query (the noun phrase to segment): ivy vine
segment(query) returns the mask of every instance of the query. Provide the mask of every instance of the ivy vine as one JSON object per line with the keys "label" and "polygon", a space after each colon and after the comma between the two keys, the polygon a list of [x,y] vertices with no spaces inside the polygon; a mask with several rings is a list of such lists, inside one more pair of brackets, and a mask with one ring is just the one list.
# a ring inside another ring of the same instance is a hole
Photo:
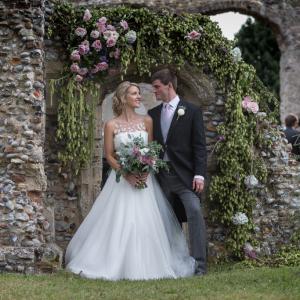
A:
{"label": "ivy vine", "polygon": [[[251,219],[255,198],[247,189],[244,183],[246,177],[253,174],[262,182],[266,181],[267,172],[263,162],[255,153],[254,146],[264,142],[257,124],[257,115],[243,112],[241,104],[243,97],[249,96],[259,104],[261,110],[265,112],[270,120],[276,120],[278,113],[278,100],[267,90],[256,76],[254,68],[246,64],[241,60],[235,60],[232,54],[233,43],[222,36],[221,30],[206,16],[198,14],[186,14],[177,15],[165,10],[155,12],[145,8],[133,8],[125,6],[111,7],[96,7],[90,10],[92,17],[84,24],[82,18],[85,11],[85,7],[75,7],[66,3],[57,2],[51,19],[50,36],[59,36],[69,56],[78,45],[78,38],[74,33],[76,28],[84,26],[89,32],[93,29],[98,19],[105,16],[110,24],[119,24],[121,20],[126,20],[131,30],[135,30],[137,37],[135,44],[127,45],[124,40],[120,40],[120,61],[109,61],[109,68],[85,81],[78,84],[69,70],[70,65],[66,66],[64,72],[68,79],[66,83],[61,84],[61,93],[59,102],[58,115],[59,126],[57,132],[57,139],[65,143],[65,150],[59,154],[63,163],[75,162],[77,171],[88,162],[93,145],[86,140],[93,140],[93,124],[86,122],[92,118],[93,106],[85,100],[86,92],[91,92],[97,98],[99,91],[99,84],[108,76],[110,69],[117,68],[124,77],[129,66],[134,66],[137,74],[141,76],[146,76],[150,75],[154,67],[161,65],[171,65],[179,69],[187,63],[205,72],[212,73],[216,79],[219,86],[227,96],[225,108],[225,121],[218,129],[219,135],[223,137],[223,141],[217,143],[215,149],[218,169],[217,174],[212,179],[209,190],[209,197],[211,205],[211,211],[210,215],[227,229],[227,247],[237,257],[241,258],[243,245],[250,240],[253,227]],[[250,221],[246,224],[237,226],[232,223],[232,216],[239,211],[247,214]],[[96,57],[92,55],[86,58],[84,62],[86,67],[91,67],[95,62]],[[197,40],[189,40],[186,35],[194,30],[201,34]]]}

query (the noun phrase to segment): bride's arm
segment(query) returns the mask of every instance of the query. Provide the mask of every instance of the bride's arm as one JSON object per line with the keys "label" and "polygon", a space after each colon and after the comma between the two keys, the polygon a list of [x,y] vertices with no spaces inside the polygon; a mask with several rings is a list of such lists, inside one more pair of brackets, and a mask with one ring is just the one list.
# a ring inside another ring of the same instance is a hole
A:
{"label": "bride's arm", "polygon": [[146,129],[148,133],[148,142],[151,142],[153,139],[153,123],[152,119],[148,114],[146,117],[145,115],[144,121]]}
{"label": "bride's arm", "polygon": [[112,168],[116,170],[120,169],[120,165],[118,164],[116,159],[115,156],[115,152],[113,140],[114,136],[114,125],[113,121],[109,121],[105,124],[104,133],[104,145],[105,153],[107,161]]}

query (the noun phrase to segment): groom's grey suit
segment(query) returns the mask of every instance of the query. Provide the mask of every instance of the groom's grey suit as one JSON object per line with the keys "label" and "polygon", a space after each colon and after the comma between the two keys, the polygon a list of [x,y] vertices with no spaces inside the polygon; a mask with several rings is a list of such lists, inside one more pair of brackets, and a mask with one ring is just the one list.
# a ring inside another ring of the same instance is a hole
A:
{"label": "groom's grey suit", "polygon": [[[153,120],[153,131],[154,139],[164,146],[160,157],[168,161],[170,168],[169,172],[164,170],[158,174],[158,179],[166,196],[174,208],[175,203],[174,196],[178,198],[183,206],[187,217],[191,247],[191,255],[196,259],[197,263],[196,273],[206,273],[206,254],[207,244],[205,222],[203,216],[199,198],[193,190],[192,182],[195,175],[199,175],[205,177],[206,169],[206,158],[207,160],[204,128],[201,110],[193,104],[180,100],[175,110],[171,121],[165,120],[162,104],[148,111]],[[178,115],[178,108],[184,108],[184,115]]]}

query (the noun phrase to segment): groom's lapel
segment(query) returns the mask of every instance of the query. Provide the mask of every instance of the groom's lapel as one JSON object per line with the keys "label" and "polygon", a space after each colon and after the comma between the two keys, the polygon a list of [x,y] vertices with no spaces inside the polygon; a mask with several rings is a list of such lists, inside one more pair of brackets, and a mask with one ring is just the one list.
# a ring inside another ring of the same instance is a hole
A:
{"label": "groom's lapel", "polygon": [[175,132],[175,128],[178,123],[178,113],[177,113],[180,106],[183,106],[183,102],[184,101],[180,100],[177,106],[173,116],[169,130],[167,136],[166,143],[167,143],[171,135]]}

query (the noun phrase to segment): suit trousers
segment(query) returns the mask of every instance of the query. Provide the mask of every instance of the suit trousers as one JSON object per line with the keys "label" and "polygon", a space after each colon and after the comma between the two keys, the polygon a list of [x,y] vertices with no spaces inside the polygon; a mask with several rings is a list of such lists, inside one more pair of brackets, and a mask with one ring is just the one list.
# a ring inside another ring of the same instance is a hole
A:
{"label": "suit trousers", "polygon": [[183,205],[185,209],[187,218],[189,233],[191,256],[195,258],[196,262],[196,272],[206,272],[207,264],[207,246],[206,227],[199,198],[194,192],[187,188],[178,176],[175,171],[171,166],[169,170],[161,170],[158,175],[158,180],[162,188],[164,193],[169,201],[173,208],[174,195],[178,197]]}

